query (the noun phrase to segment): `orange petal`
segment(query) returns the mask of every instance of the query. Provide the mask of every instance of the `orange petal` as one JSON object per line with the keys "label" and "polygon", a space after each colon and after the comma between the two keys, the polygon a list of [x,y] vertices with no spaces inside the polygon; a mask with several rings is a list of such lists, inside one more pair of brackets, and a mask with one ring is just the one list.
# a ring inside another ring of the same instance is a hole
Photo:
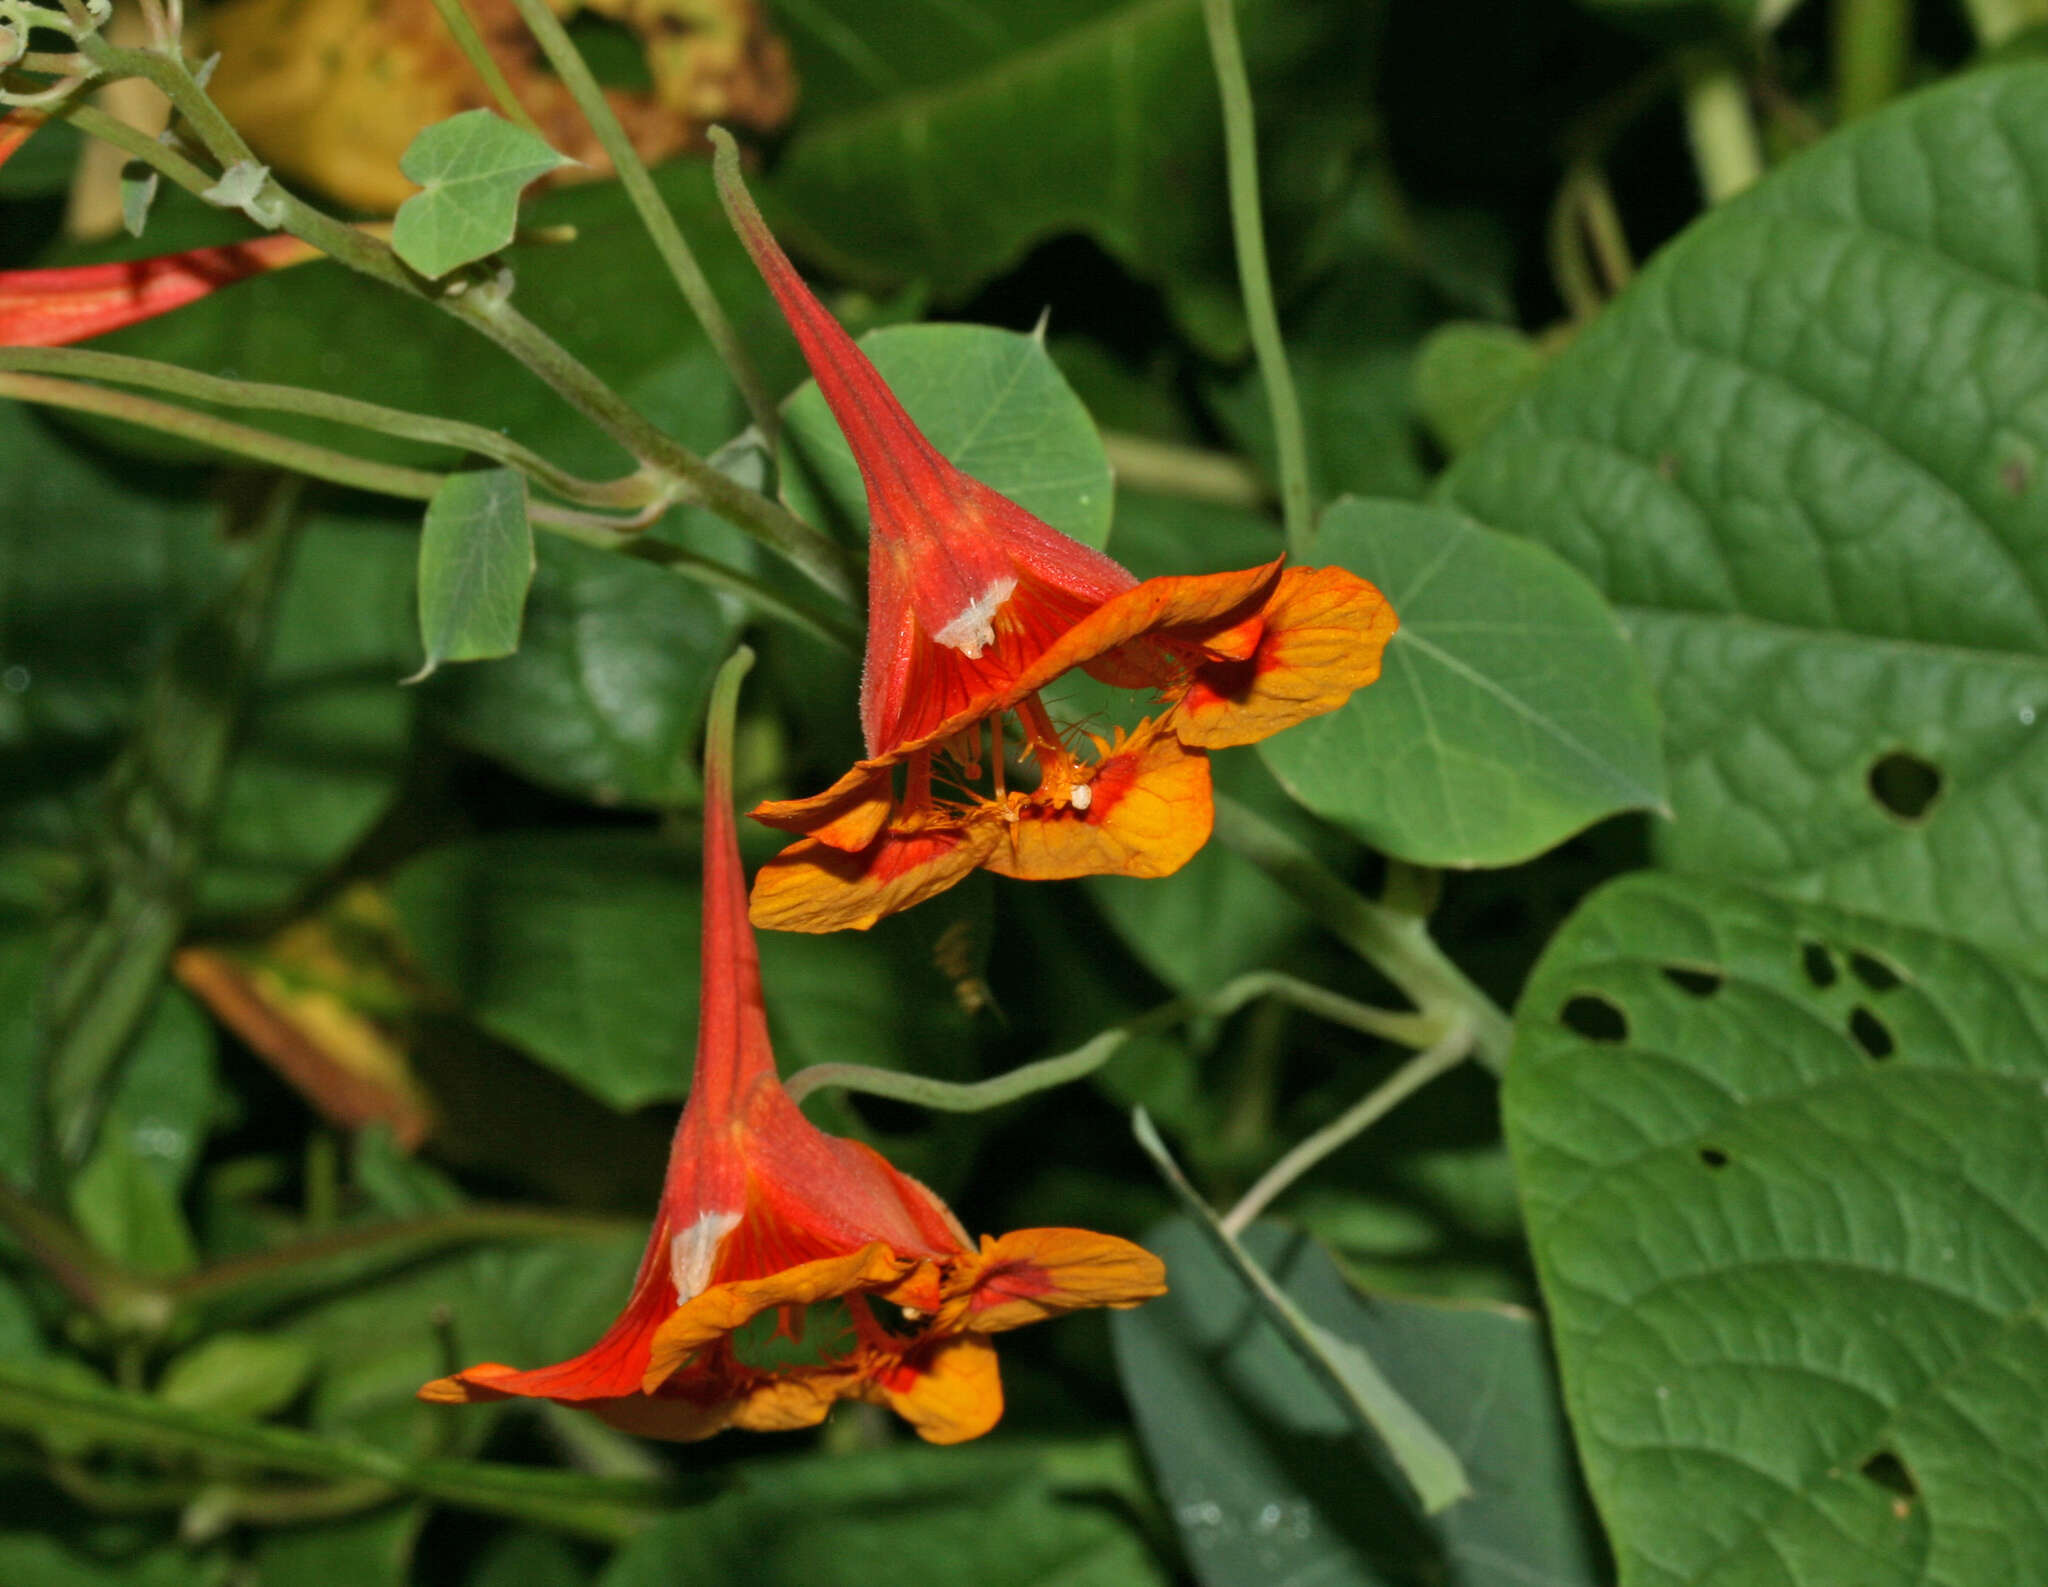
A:
{"label": "orange petal", "polygon": [[864,1397],[887,1405],[901,1415],[925,1441],[935,1444],[956,1444],[984,1435],[996,1425],[1003,1412],[1003,1395],[996,1353],[984,1333],[969,1332],[940,1339],[906,1355],[900,1363],[879,1375]]}
{"label": "orange petal", "polygon": [[999,834],[984,823],[888,830],[863,852],[851,854],[812,838],[790,846],[758,871],[753,887],[750,919],[758,927],[812,933],[869,928],[886,915],[908,908],[956,884],[979,864],[996,844]]}
{"label": "orange petal", "polygon": [[0,118],[0,164],[4,164],[46,120],[40,112],[23,109],[17,109]]}
{"label": "orange petal", "polygon": [[1373,585],[1340,567],[1287,569],[1263,609],[1264,630],[1250,658],[1201,663],[1171,716],[1175,733],[1184,743],[1207,749],[1254,742],[1343,705],[1353,692],[1378,678],[1383,650],[1399,624],[1390,605]]}
{"label": "orange petal", "polygon": [[1081,1229],[1039,1228],[1014,1231],[992,1241],[985,1237],[962,1315],[965,1327],[988,1333],[1019,1327],[1073,1310],[1100,1307],[1127,1309],[1166,1292],[1164,1265],[1156,1255],[1126,1240]]}
{"label": "orange petal", "polygon": [[998,840],[982,863],[996,874],[1024,880],[1049,880],[1101,874],[1156,878],[1174,873],[1206,843],[1214,818],[1207,754],[1187,748],[1160,724],[1150,723],[1101,762],[1086,785],[1091,795],[1087,810],[1026,800],[1014,807],[1016,819],[999,828]]}
{"label": "orange petal", "polygon": [[825,791],[807,798],[764,802],[749,812],[750,818],[772,827],[799,833],[841,850],[852,852],[866,848],[881,833],[893,809],[891,778],[887,768],[864,761],[857,764]]}
{"label": "orange petal", "polygon": [[319,250],[295,237],[276,233],[242,243],[110,264],[0,272],[0,346],[53,346],[75,342],[170,311],[246,277],[320,257]]}
{"label": "orange petal", "polygon": [[651,1392],[680,1369],[697,1349],[738,1329],[765,1310],[784,1305],[804,1306],[859,1290],[882,1288],[895,1283],[915,1265],[911,1259],[896,1257],[885,1244],[873,1243],[843,1255],[819,1259],[758,1279],[715,1285],[677,1308],[653,1335],[642,1389]]}
{"label": "orange petal", "polygon": [[858,1371],[827,1371],[785,1375],[756,1384],[730,1406],[724,1425],[760,1432],[791,1431],[819,1424],[838,1400],[865,1391],[865,1373]]}

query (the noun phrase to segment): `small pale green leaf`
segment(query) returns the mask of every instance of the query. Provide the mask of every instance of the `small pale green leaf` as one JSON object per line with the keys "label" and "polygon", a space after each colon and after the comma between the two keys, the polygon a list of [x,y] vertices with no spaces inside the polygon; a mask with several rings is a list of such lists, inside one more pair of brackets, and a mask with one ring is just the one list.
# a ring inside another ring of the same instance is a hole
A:
{"label": "small pale green leaf", "polygon": [[71,1183],[69,1199],[74,1222],[102,1253],[142,1274],[173,1277],[190,1270],[198,1261],[193,1236],[175,1194],[124,1134],[114,1133],[104,1136]]}
{"label": "small pale green leaf", "polygon": [[2048,944],[2048,502],[2048,416],[2039,373],[2048,363],[2048,64],[1971,72],[1857,121],[1703,219],[1663,252],[1446,477],[1448,500],[1490,524],[1543,542],[1593,580],[1613,603],[1649,669],[1666,721],[1674,820],[1655,833],[1668,864],[1930,925],[2038,963]]}
{"label": "small pale green leaf", "polygon": [[1504,1097],[1507,1130],[1582,1458],[1627,1586],[1954,1587],[2026,1579],[2048,1551],[2040,1472],[2048,1377],[2048,981],[1952,938],[1827,906],[1788,902],[1723,882],[1639,873],[1596,894],[1553,940],[1523,994]]}
{"label": "small pale green leaf", "polygon": [[1444,451],[1454,457],[1471,449],[1514,402],[1545,366],[1545,355],[1535,340],[1514,327],[1482,321],[1457,321],[1440,327],[1427,337],[1418,351],[1412,378],[1414,408]]}
{"label": "small pale green leaf", "polygon": [[513,469],[503,468],[450,474],[438,488],[427,510],[419,551],[419,621],[425,664],[410,682],[430,676],[443,661],[487,660],[512,654],[518,647],[527,592],[536,567],[525,477]]}
{"label": "small pale green leaf", "polygon": [[[859,343],[932,444],[955,465],[1078,541],[1098,548],[1107,541],[1113,508],[1112,479],[1107,457],[1089,414],[1037,338],[973,324],[898,326],[870,333]],[[857,538],[867,527],[866,494],[852,456],[814,382],[807,382],[785,404],[783,483],[786,496],[799,515]]]}
{"label": "small pale green leaf", "polygon": [[1426,1580],[1466,1587],[1590,1587],[1600,1579],[1542,1332],[1532,1317],[1514,1308],[1359,1295],[1316,1241],[1273,1222],[1256,1225],[1243,1237],[1247,1249],[1331,1342],[1371,1355],[1421,1414],[1456,1433],[1456,1450],[1472,1477],[1473,1495],[1430,1519],[1420,1516],[1407,1489],[1361,1450],[1332,1442],[1350,1429],[1342,1408],[1260,1320],[1238,1277],[1187,1219],[1174,1219],[1156,1229],[1146,1242],[1166,1259],[1172,1287],[1166,1297],[1111,1319],[1121,1376],[1163,1493],[1203,1587],[1257,1587],[1280,1580],[1357,1587]]}
{"label": "small pale green leaf", "polygon": [[138,238],[143,235],[150,210],[160,186],[160,173],[138,162],[130,162],[123,167],[120,182],[123,225],[130,235]]}
{"label": "small pale green leaf", "polygon": [[530,132],[506,122],[490,110],[481,108],[461,113],[421,130],[399,162],[402,173],[424,189],[401,204],[393,225],[392,246],[404,262],[431,279],[507,247],[515,234],[520,193],[535,179],[571,162]]}
{"label": "small pale green leaf", "polygon": [[1606,814],[1660,805],[1664,795],[1656,709],[1640,664],[1598,592],[1560,558],[1441,508],[1346,500],[1325,514],[1314,556],[1370,578],[1386,594],[1400,620],[1379,680],[1338,709],[1262,744],[1266,763],[1300,802],[1392,855],[1431,866],[1501,866],[1525,861]]}
{"label": "small pale green leaf", "polygon": [[309,1382],[316,1366],[315,1354],[305,1342],[287,1335],[226,1332],[211,1337],[170,1361],[157,1385],[157,1394],[168,1404],[262,1421],[288,1405]]}

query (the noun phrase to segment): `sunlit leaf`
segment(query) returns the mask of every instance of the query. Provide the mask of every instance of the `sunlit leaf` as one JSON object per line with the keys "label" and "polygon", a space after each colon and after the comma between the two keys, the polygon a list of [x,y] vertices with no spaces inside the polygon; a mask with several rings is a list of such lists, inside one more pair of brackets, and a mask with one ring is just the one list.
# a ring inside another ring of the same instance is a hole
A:
{"label": "sunlit leaf", "polygon": [[533,133],[507,122],[487,108],[463,112],[419,132],[400,161],[401,172],[424,189],[399,205],[390,242],[401,259],[427,277],[437,278],[510,245],[516,228],[519,198],[527,184],[569,162]]}

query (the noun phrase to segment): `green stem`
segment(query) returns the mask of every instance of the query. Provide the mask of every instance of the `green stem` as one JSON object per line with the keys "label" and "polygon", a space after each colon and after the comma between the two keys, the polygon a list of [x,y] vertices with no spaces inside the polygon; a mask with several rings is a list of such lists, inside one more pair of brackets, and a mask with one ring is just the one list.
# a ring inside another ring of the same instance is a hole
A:
{"label": "green stem", "polygon": [[1224,1018],[1255,1001],[1269,997],[1340,1026],[1410,1045],[1421,1045],[1437,1036],[1439,1023],[1416,1015],[1375,1008],[1279,972],[1257,971],[1237,977],[1212,994],[1174,999],[1093,1037],[1071,1051],[1022,1065],[1004,1074],[975,1082],[948,1082],[910,1073],[839,1062],[811,1065],[789,1077],[784,1087],[798,1101],[822,1089],[841,1089],[893,1099],[945,1112],[981,1112],[1083,1077],[1101,1067],[1132,1037],[1202,1018]]}
{"label": "green stem", "polygon": [[17,1241],[29,1258],[81,1308],[102,1319],[118,1332],[157,1332],[170,1323],[173,1313],[172,1304],[161,1290],[131,1276],[102,1256],[73,1227],[0,1179],[0,1226]]}
{"label": "green stem", "polygon": [[1240,1236],[1267,1206],[1310,1169],[1372,1125],[1409,1096],[1462,1062],[1472,1049],[1473,1035],[1470,1026],[1459,1022],[1435,1044],[1412,1057],[1380,1085],[1330,1123],[1301,1140],[1258,1179],[1220,1221],[1223,1229],[1233,1237]]}
{"label": "green stem", "polygon": [[1241,804],[1222,795],[1216,797],[1215,838],[1260,868],[1304,904],[1322,925],[1401,989],[1432,1024],[1428,1040],[1436,1040],[1456,1019],[1470,1021],[1477,1055],[1495,1073],[1504,1067],[1512,1041],[1512,1020],[1437,947],[1424,921],[1362,897],[1296,840]]}
{"label": "green stem", "polygon": [[1709,205],[1718,205],[1754,184],[1762,175],[1764,164],[1760,139],[1751,112],[1746,84],[1734,61],[1721,49],[1702,47],[1684,51],[1678,57],[1686,125],[1703,192]]}
{"label": "green stem", "polygon": [[197,196],[207,191],[218,179],[184,157],[181,153],[114,116],[88,103],[76,101],[54,112],[81,132],[117,147]]}
{"label": "green stem", "polygon": [[1253,106],[1234,15],[1234,0],[1203,0],[1203,12],[1222,103],[1231,215],[1241,287],[1249,329],[1272,419],[1279,465],[1281,502],[1289,547],[1298,556],[1307,554],[1314,532],[1314,512],[1304,427],[1298,398],[1287,361],[1273,295],[1263,230]]}
{"label": "green stem", "polygon": [[[306,204],[273,179],[266,181],[255,203],[277,217],[277,227],[309,242],[338,261],[397,290],[436,305],[504,349],[641,462],[683,486],[702,503],[775,549],[838,601],[857,611],[862,598],[846,551],[773,500],[741,485],[656,427],[598,377],[509,304],[509,272],[493,275],[477,266],[434,288],[409,271],[383,242]],[[255,161],[247,145],[179,60],[145,51],[118,49],[93,35],[81,45],[100,72],[147,78],[164,92],[223,168]],[[173,174],[165,162],[137,152],[157,169]]]}
{"label": "green stem", "polygon": [[669,210],[662,201],[647,170],[589,68],[546,0],[513,0],[524,22],[595,132],[664,263],[741,392],[755,424],[772,447],[778,424],[775,406]]}
{"label": "green stem", "polygon": [[1264,509],[1270,499],[1267,490],[1255,469],[1234,456],[1125,433],[1105,431],[1100,435],[1118,487],[1254,510]]}
{"label": "green stem", "polygon": [[516,96],[495,59],[490,53],[461,0],[434,0],[434,4],[449,32],[506,117],[543,142],[547,142],[546,135]]}
{"label": "green stem", "polygon": [[473,424],[403,411],[311,389],[219,378],[161,362],[76,348],[0,348],[0,370],[102,380],[159,390],[200,402],[301,415],[388,435],[457,448],[515,468],[552,493],[591,507],[640,508],[661,500],[659,485],[643,472],[608,481],[585,480],[567,472],[495,430]]}
{"label": "green stem", "polygon": [[56,1433],[175,1461],[197,1460],[234,1470],[298,1475],[338,1483],[373,1481],[400,1491],[609,1543],[621,1542],[685,1500],[702,1496],[703,1486],[598,1478],[528,1466],[444,1459],[409,1459],[374,1447],[170,1405],[149,1396],[51,1375],[36,1363],[0,1362],[0,1423],[32,1436]]}
{"label": "green stem", "polygon": [[1837,116],[1840,122],[1851,121],[1883,105],[1898,93],[1909,63],[1913,20],[1912,0],[1834,0],[1833,21]]}
{"label": "green stem", "polygon": [[2048,0],[1965,0],[1965,4],[1980,43],[1984,48],[1991,48],[2001,44],[2030,27],[2048,22]]}

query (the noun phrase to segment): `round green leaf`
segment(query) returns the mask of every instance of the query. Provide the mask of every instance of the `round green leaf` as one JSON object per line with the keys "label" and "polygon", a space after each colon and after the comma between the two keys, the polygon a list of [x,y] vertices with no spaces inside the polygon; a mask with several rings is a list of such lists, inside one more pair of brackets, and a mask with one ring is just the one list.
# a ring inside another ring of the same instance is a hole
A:
{"label": "round green leaf", "polygon": [[1953,939],[1824,906],[1789,903],[1723,883],[1643,874],[1597,893],[1550,946],[1524,992],[1504,1097],[1508,1133],[1585,1467],[1627,1582],[1805,1587],[1973,1584],[2023,1578],[2048,1550],[2048,1515],[2039,1498],[2040,1432],[2048,1411],[2048,1193],[2048,985]]}
{"label": "round green leaf", "polygon": [[1325,514],[1313,554],[1372,580],[1386,594],[1400,621],[1379,679],[1338,710],[1268,740],[1260,751],[1282,784],[1303,804],[1394,856],[1429,865],[1496,866],[1525,861],[1606,814],[1659,805],[1663,796],[1655,707],[1639,663],[1598,592],[1558,557],[1439,508],[1346,500]]}
{"label": "round green leaf", "polygon": [[[1038,338],[975,325],[933,324],[886,328],[864,336],[859,344],[932,444],[955,465],[1082,543],[1100,548],[1108,537],[1113,507],[1111,471],[1093,422]],[[859,537],[867,524],[866,494],[852,456],[814,382],[808,382],[785,403],[783,492],[798,515]]]}
{"label": "round green leaf", "polygon": [[2048,182],[2048,65],[1973,73],[1857,122],[1701,222],[1664,253],[1448,476],[1449,499],[1485,521],[1550,545],[1616,602],[1664,706],[1675,821],[1658,832],[1663,858],[1684,870],[1731,876],[1936,926],[2035,960],[2048,945],[2048,612],[2048,408],[2039,397],[2048,355],[2048,252],[2040,247]]}

